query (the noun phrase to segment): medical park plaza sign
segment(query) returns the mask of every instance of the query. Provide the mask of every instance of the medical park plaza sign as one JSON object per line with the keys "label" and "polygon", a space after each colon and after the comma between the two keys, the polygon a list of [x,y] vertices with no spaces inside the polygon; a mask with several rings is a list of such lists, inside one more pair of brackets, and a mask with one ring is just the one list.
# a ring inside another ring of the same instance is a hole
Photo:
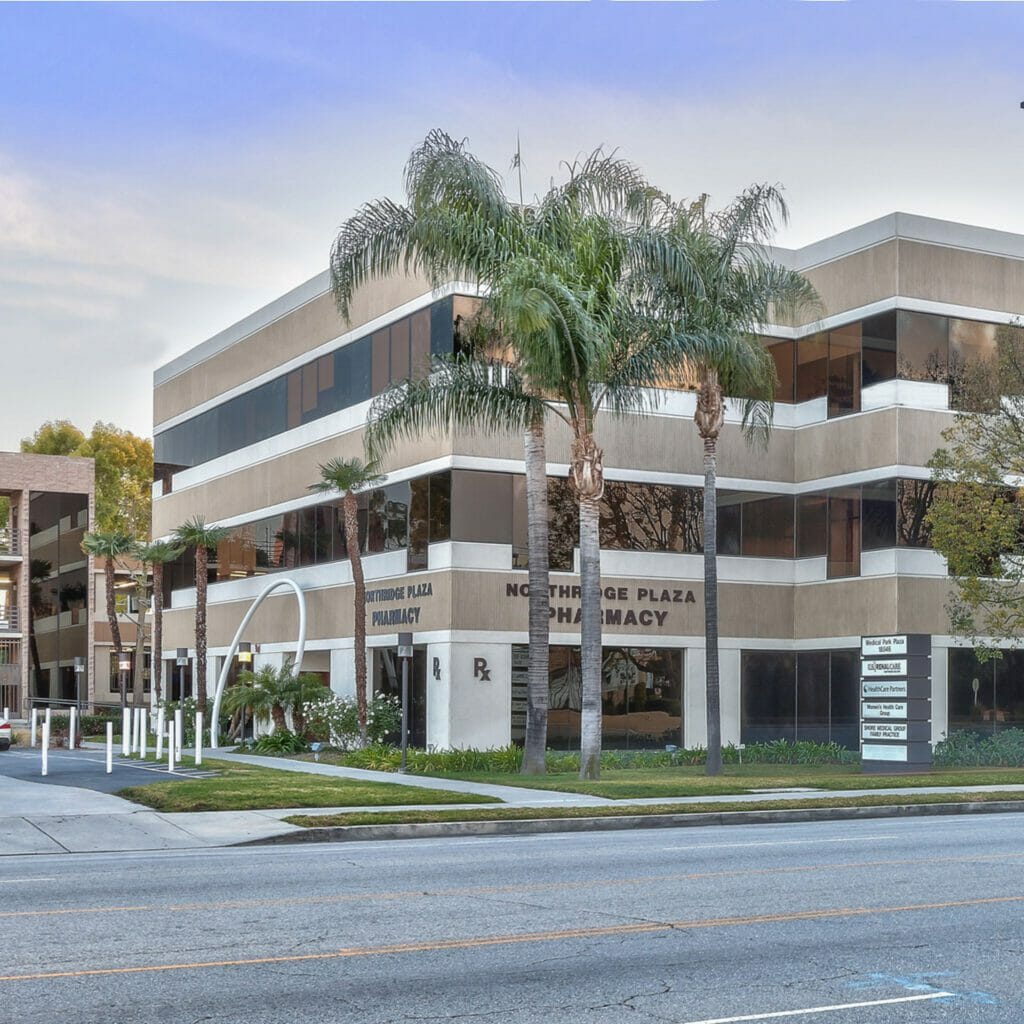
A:
{"label": "medical park plaza sign", "polygon": [[923,633],[880,636],[866,636],[861,639],[860,722],[861,750],[863,771],[872,773],[929,770],[932,764],[931,737],[931,636]]}

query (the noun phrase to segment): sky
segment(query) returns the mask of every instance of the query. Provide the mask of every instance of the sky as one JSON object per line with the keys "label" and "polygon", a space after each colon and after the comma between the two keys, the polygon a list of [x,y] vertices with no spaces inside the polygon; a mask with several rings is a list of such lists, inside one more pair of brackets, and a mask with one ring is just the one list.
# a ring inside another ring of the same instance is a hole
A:
{"label": "sky", "polygon": [[150,436],[153,369],[323,270],[338,227],[363,202],[386,195],[399,200],[406,156],[431,128],[442,127],[507,176],[519,136],[527,196],[543,191],[562,164],[603,145],[636,163],[658,185],[679,197],[706,192],[722,204],[752,181],[783,184],[792,215],[776,241],[794,247],[897,210],[1024,232],[1024,71],[1024,4],[967,2],[803,3],[772,0],[666,3],[592,1],[564,3],[0,4],[0,450],[12,450],[47,419],[69,418],[86,428],[99,419]]}

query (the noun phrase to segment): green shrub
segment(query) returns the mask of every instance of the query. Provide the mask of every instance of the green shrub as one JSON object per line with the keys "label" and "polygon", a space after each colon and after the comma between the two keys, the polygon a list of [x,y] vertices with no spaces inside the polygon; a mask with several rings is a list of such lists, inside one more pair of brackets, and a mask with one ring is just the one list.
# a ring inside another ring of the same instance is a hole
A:
{"label": "green shrub", "polygon": [[992,734],[985,734],[968,731],[954,732],[935,745],[933,753],[934,763],[937,767],[1024,767],[1024,729],[1008,729]]}
{"label": "green shrub", "polygon": [[248,749],[257,754],[293,754],[309,751],[309,745],[306,740],[287,729],[277,729],[272,733],[261,737]]}

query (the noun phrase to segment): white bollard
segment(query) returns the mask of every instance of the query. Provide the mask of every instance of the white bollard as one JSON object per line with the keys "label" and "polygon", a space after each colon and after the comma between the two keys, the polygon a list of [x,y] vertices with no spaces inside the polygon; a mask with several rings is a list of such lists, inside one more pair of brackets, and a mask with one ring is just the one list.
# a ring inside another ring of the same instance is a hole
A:
{"label": "white bollard", "polygon": [[10,716],[9,711],[9,707],[5,706],[3,709],[3,720],[9,721]]}
{"label": "white bollard", "polygon": [[202,712],[197,712],[195,716],[195,765],[200,766],[202,762],[203,730],[203,716]]}
{"label": "white bollard", "polygon": [[51,707],[46,707],[44,715],[44,726],[48,732],[51,728]]}
{"label": "white bollard", "polygon": [[168,724],[167,764],[167,768],[168,772],[174,772],[175,737],[175,727],[173,722]]}
{"label": "white bollard", "polygon": [[50,726],[49,721],[45,721],[43,726],[42,735],[41,770],[41,776],[48,776],[48,752],[50,737]]}
{"label": "white bollard", "polygon": [[181,762],[182,752],[183,724],[183,711],[179,707],[174,714],[175,744],[175,760]]}
{"label": "white bollard", "polygon": [[124,708],[122,715],[122,756],[127,757],[131,751],[131,714],[129,708]]}
{"label": "white bollard", "polygon": [[111,775],[113,762],[113,723],[109,721],[106,724],[106,773]]}
{"label": "white bollard", "polygon": [[147,712],[144,707],[140,712],[139,747],[139,751],[141,759],[146,759],[147,755],[147,741],[148,739]]}
{"label": "white bollard", "polygon": [[38,714],[38,708],[32,708],[30,718],[30,747],[35,748],[37,740]]}
{"label": "white bollard", "polygon": [[69,713],[68,746],[68,750],[74,750],[75,746],[77,718],[77,709],[71,706]]}
{"label": "white bollard", "polygon": [[157,722],[155,746],[155,758],[157,761],[162,760],[164,739],[164,727],[163,710],[158,711]]}

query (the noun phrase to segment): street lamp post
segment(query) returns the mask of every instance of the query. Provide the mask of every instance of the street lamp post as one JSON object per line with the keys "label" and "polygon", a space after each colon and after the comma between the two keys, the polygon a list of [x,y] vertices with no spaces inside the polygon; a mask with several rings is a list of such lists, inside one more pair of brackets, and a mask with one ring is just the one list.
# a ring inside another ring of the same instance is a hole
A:
{"label": "street lamp post", "polygon": [[132,667],[132,662],[131,653],[126,651],[121,651],[118,655],[117,662],[119,677],[121,704],[122,711],[127,705],[126,692],[128,676]]}
{"label": "street lamp post", "polygon": [[413,634],[408,632],[398,634],[398,656],[402,663],[401,718],[401,757],[400,772],[405,773],[407,769],[407,756],[409,725],[409,664],[413,654]]}
{"label": "street lamp post", "polygon": [[74,669],[76,685],[76,707],[79,718],[81,715],[81,680],[85,670],[85,658],[77,655],[74,659]]}
{"label": "street lamp post", "polygon": [[[240,642],[237,647],[236,657],[239,666],[251,668],[253,661],[253,645],[248,642]],[[245,742],[245,707],[243,706],[240,711],[239,736],[241,741]],[[255,728],[253,728],[253,738],[255,741]]]}

